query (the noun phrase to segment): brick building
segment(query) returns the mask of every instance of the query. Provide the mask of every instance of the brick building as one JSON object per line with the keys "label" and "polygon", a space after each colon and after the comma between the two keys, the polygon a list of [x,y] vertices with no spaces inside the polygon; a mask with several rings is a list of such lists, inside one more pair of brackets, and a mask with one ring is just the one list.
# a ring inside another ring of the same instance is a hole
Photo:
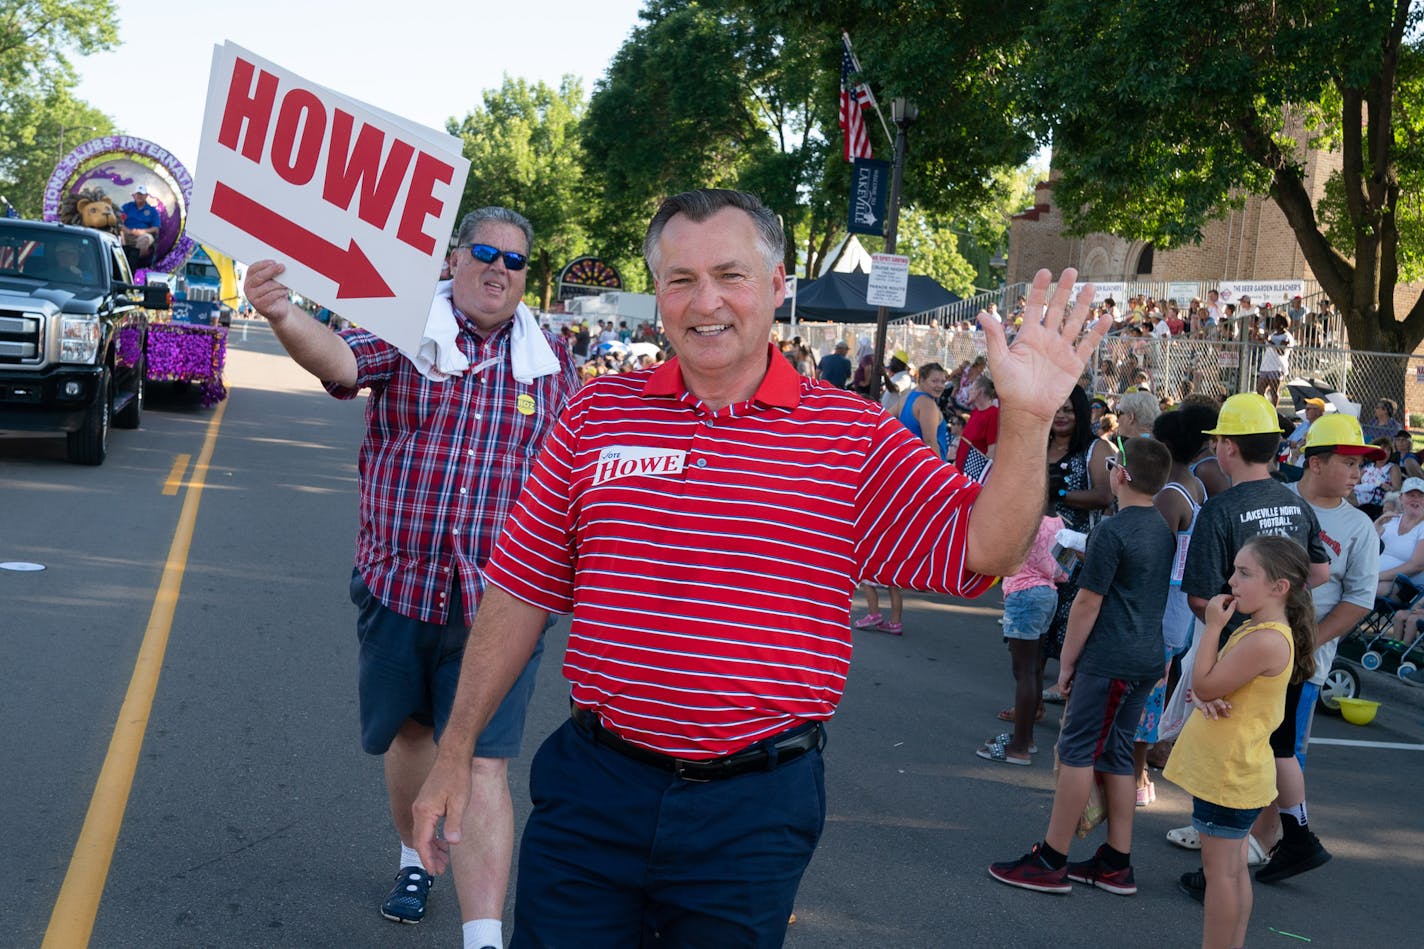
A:
{"label": "brick building", "polygon": [[[1155,283],[1173,281],[1209,283],[1230,280],[1266,281],[1296,279],[1306,280],[1307,298],[1317,292],[1314,275],[1300,251],[1295,236],[1275,202],[1267,197],[1248,196],[1242,208],[1204,225],[1201,243],[1160,251],[1147,242],[1131,241],[1105,234],[1071,237],[1063,233],[1063,213],[1053,202],[1053,183],[1059,175],[1051,170],[1049,178],[1036,186],[1034,207],[1011,218],[1006,280],[1010,286],[1029,280],[1042,267],[1057,273],[1067,266],[1078,269],[1082,279],[1100,282]],[[1369,404],[1378,395],[1388,395],[1403,403],[1409,413],[1424,414],[1424,349],[1423,345],[1405,362],[1377,360],[1377,367],[1356,355],[1358,371],[1349,384],[1353,397]],[[1328,177],[1341,166],[1339,153],[1312,151],[1304,157],[1305,185],[1314,203],[1322,198]],[[1395,291],[1395,313],[1403,315],[1418,299],[1424,284],[1400,284]],[[1401,388],[1396,374],[1404,369],[1405,379]]]}
{"label": "brick building", "polygon": [[[1128,281],[1192,281],[1314,279],[1281,210],[1268,198],[1249,195],[1243,208],[1204,225],[1202,243],[1166,250],[1157,249],[1147,242],[1126,240],[1103,233],[1074,238],[1063,234],[1063,215],[1053,201],[1054,172],[1036,187],[1034,207],[1011,218],[1007,270],[1008,284],[1029,280],[1043,266],[1055,272],[1070,266],[1078,269],[1083,278],[1105,282]],[[1314,201],[1321,198],[1329,174],[1339,166],[1338,154],[1311,152],[1306,164],[1306,185]]]}

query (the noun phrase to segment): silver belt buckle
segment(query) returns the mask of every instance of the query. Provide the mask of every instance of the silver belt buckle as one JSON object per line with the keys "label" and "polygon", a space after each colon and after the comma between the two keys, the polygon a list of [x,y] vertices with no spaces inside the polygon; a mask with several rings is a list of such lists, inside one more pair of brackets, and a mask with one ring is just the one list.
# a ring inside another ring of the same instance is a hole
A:
{"label": "silver belt buckle", "polygon": [[699,763],[689,761],[682,759],[674,759],[674,766],[673,771],[675,776],[684,781],[700,783],[709,783],[713,778],[693,774],[688,772],[687,768]]}

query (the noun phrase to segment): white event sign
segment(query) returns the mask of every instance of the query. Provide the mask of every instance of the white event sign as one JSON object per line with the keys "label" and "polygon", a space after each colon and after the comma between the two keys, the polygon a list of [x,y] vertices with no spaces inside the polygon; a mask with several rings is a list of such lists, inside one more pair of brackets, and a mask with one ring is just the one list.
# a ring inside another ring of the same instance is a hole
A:
{"label": "white event sign", "polygon": [[1184,309],[1189,306],[1191,300],[1198,295],[1198,284],[1194,282],[1168,282],[1167,299],[1177,302],[1180,307]]}
{"label": "white event sign", "polygon": [[909,272],[909,256],[894,254],[872,254],[872,266],[867,283],[867,303],[876,306],[886,306],[892,308],[903,308],[905,304]]}
{"label": "white event sign", "polygon": [[1222,281],[1217,286],[1221,303],[1239,304],[1240,299],[1244,296],[1249,296],[1253,305],[1258,306],[1267,302],[1275,306],[1287,304],[1296,296],[1303,296],[1306,283],[1302,280],[1277,280],[1275,281]]}
{"label": "white event sign", "polygon": [[1082,288],[1090,282],[1094,284],[1094,293],[1093,304],[1099,304],[1111,299],[1125,313],[1126,289],[1127,285],[1123,282],[1110,282],[1080,281],[1073,284],[1070,298],[1075,301]]}
{"label": "white event sign", "polygon": [[187,228],[204,242],[246,263],[269,257],[285,264],[282,283],[401,348],[418,348],[469,170],[457,138],[410,122],[306,80],[229,42],[215,48]]}

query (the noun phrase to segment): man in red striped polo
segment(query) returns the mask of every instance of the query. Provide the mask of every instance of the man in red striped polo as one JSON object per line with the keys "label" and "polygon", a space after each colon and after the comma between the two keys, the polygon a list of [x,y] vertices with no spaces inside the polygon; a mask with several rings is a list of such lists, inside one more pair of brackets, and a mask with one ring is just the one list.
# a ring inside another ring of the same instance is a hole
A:
{"label": "man in red striped polo", "polygon": [[[972,597],[1021,564],[1039,520],[1020,500],[1045,491],[1048,427],[1107,326],[1083,333],[1091,286],[1068,309],[1075,272],[1067,271],[1052,290],[1047,270],[1035,277],[1026,324],[1011,348],[995,320],[983,325],[1002,404],[996,471],[982,488],[954,470],[877,406],[823,383],[801,379],[768,342],[774,311],[785,295],[784,240],[778,221],[754,196],[706,189],[669,198],[653,218],[643,247],[675,358],[661,367],[597,379],[575,395],[551,436],[487,566],[488,587],[467,648],[456,701],[433,768],[414,806],[419,848],[429,867],[444,866],[446,845],[461,840],[470,747],[535,644],[549,612],[574,614],[563,674],[571,681],[572,717],[545,742],[531,765],[532,812],[520,849],[514,946],[627,947],[657,936],[669,945],[780,946],[797,888],[825,821],[822,732],[842,694],[851,654],[849,611],[858,580]],[[441,816],[446,840],[434,839]]]}

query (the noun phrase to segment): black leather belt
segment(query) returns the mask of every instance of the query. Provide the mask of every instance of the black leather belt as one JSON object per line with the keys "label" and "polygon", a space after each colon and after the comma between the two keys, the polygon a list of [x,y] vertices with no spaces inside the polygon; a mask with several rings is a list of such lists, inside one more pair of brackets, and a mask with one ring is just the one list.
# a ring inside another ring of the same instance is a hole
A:
{"label": "black leather belt", "polygon": [[752,772],[772,770],[822,746],[824,732],[821,722],[817,721],[798,726],[763,740],[743,750],[716,759],[694,760],[674,758],[628,742],[602,726],[596,714],[574,705],[571,715],[576,726],[597,743],[631,759],[671,772],[681,779],[701,782],[721,780]]}

